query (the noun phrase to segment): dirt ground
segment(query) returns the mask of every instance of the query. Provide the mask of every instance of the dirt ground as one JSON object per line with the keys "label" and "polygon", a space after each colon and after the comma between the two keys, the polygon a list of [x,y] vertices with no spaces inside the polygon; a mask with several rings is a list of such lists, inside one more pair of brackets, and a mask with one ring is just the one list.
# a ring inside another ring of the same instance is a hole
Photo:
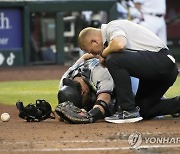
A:
{"label": "dirt ground", "polygon": [[[10,154],[14,153],[21,154],[21,153],[34,154],[48,153],[52,154],[63,153],[77,153],[79,154],[84,153],[88,154],[92,153],[97,154],[97,153],[104,154],[117,154],[121,153],[125,154],[129,153],[180,153],[180,118],[174,118],[168,117],[159,119],[155,119],[147,121],[142,121],[138,123],[126,124],[115,124],[107,123],[103,120],[92,124],[70,124],[59,121],[58,117],[54,120],[50,119],[40,122],[35,122],[31,123],[23,120],[18,117],[18,112],[15,106],[11,106],[0,104],[0,114],[7,112],[10,114],[11,118],[9,122],[4,122],[0,121],[0,154]],[[55,79],[59,79],[68,67],[62,66],[50,66],[40,66],[13,68],[0,68],[0,81],[25,80]],[[133,137],[134,141],[129,139],[134,133],[135,135],[139,134],[139,138]],[[137,145],[136,149],[131,147],[133,145]],[[128,141],[132,143],[130,145]]]}

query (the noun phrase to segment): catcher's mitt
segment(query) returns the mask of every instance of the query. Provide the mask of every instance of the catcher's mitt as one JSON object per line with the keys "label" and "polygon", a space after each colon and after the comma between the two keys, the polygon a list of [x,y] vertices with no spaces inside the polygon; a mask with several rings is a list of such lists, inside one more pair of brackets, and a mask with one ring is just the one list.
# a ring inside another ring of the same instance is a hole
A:
{"label": "catcher's mitt", "polygon": [[36,100],[36,103],[34,104],[31,103],[24,107],[23,102],[19,101],[16,104],[16,106],[19,111],[19,117],[23,119],[24,119],[29,122],[40,121],[48,119],[48,118],[55,119],[55,115],[52,111],[51,105],[46,101],[44,100]]}
{"label": "catcher's mitt", "polygon": [[64,102],[58,105],[55,110],[58,115],[62,118],[70,123],[79,124],[83,124],[95,122],[93,120],[93,117],[86,111],[79,108],[75,106],[74,105],[72,102],[68,101],[66,102]]}

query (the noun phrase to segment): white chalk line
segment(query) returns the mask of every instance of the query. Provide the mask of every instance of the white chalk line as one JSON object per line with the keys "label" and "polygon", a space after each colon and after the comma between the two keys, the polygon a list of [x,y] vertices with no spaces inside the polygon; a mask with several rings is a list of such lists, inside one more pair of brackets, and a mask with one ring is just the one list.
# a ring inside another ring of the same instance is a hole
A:
{"label": "white chalk line", "polygon": [[[24,152],[31,151],[44,152],[53,151],[51,152],[62,151],[100,151],[117,150],[129,150],[134,149],[130,146],[122,146],[120,147],[101,147],[89,148],[91,147],[83,148],[49,148],[28,148],[10,149],[0,149],[0,152],[14,151],[15,152]],[[63,140],[65,141],[48,141],[51,143],[85,143],[95,143],[100,142],[98,143],[109,142],[117,142],[121,140],[76,140],[72,141],[68,140]],[[137,149],[143,149],[160,148],[179,148],[180,146],[180,144],[176,144],[172,145],[173,144],[167,145],[155,144],[157,145],[143,145],[138,147]],[[33,142],[34,141],[30,142],[21,141],[19,142],[3,142],[3,144],[14,144],[12,145],[19,144],[37,144],[44,143],[48,144],[48,142],[41,141]],[[121,141],[122,143],[122,140]]]}
{"label": "white chalk line", "polygon": [[[1,149],[0,152],[14,151],[15,152],[26,152],[30,151],[29,152],[33,151],[40,152],[50,152],[67,151],[101,151],[118,150],[130,150],[134,149],[129,146],[124,146],[122,147],[104,147],[88,148],[51,148],[37,149],[39,148],[35,149],[26,149],[28,148],[24,149]],[[180,146],[180,145],[143,145],[145,146],[141,146],[136,149],[140,150],[138,149],[143,149],[160,148],[179,148]]]}
{"label": "white chalk line", "polygon": [[[116,142],[120,141],[123,142],[123,141],[127,142],[127,140],[117,139],[106,139],[102,140],[70,140],[54,141],[46,141],[46,143],[50,142],[51,143],[91,143],[95,142],[93,143],[100,142],[98,143],[109,142]],[[12,141],[14,142],[8,141],[10,142],[6,141],[2,141],[4,142],[1,142],[1,144],[31,144],[29,143],[33,144],[31,143],[38,144],[45,143],[45,141],[14,141],[16,142]],[[141,134],[152,135],[160,135],[163,133],[161,132],[155,132],[151,133],[149,132],[145,132],[147,133],[143,133]],[[122,135],[127,136],[128,134],[119,133]],[[118,136],[118,135],[119,134],[115,135]]]}
{"label": "white chalk line", "polygon": [[56,144],[59,143],[95,143],[99,142],[97,143],[112,142],[122,141],[124,140],[120,140],[116,139],[118,140],[70,140],[56,141],[18,141],[14,142],[8,141],[10,142],[6,141],[4,141],[0,144],[14,144],[12,145],[17,144],[33,144],[31,143],[36,144],[47,143],[45,144],[52,143]]}

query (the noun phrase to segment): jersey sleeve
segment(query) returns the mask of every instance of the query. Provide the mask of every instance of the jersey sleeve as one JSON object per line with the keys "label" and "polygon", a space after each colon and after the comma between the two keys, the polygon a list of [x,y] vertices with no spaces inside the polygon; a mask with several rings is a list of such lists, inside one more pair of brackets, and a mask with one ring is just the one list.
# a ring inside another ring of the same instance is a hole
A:
{"label": "jersey sleeve", "polygon": [[124,30],[123,32],[123,29],[117,24],[119,23],[115,24],[117,23],[109,23],[107,26],[106,37],[107,35],[107,40],[110,42],[113,38],[118,36],[122,36],[126,37],[126,34]]}
{"label": "jersey sleeve", "polygon": [[114,88],[114,83],[112,78],[108,70],[106,69],[108,68],[104,68],[100,66],[98,68],[97,66],[94,70],[93,69],[92,80],[96,87],[97,93],[97,95],[101,93],[105,93],[104,92],[108,93],[112,93],[112,92]]}

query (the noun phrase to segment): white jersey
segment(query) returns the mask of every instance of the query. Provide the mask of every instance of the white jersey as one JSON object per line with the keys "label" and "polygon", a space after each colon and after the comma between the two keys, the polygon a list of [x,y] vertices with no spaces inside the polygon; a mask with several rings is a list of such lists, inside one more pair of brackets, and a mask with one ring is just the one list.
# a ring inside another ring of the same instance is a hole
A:
{"label": "white jersey", "polygon": [[127,20],[113,20],[107,24],[103,24],[101,27],[102,36],[103,42],[104,44],[107,40],[108,44],[114,37],[119,36],[124,36],[127,40],[127,44],[126,49],[133,50],[144,51],[148,51],[157,52],[163,48],[168,48],[164,42],[162,40],[149,30],[140,25],[137,24]]}
{"label": "white jersey", "polygon": [[140,3],[141,5],[141,11],[143,15],[143,19],[145,20],[140,20],[140,23],[138,19],[135,19],[132,21],[136,22],[137,20],[139,24],[147,28],[154,33],[166,44],[167,44],[167,40],[166,23],[164,17],[166,13],[166,0],[133,0],[135,4],[136,3]]}
{"label": "white jersey", "polygon": [[141,3],[142,7],[142,9],[141,9],[143,13],[147,13],[160,14],[164,14],[165,16],[166,10],[166,0],[132,0],[136,3]]}
{"label": "white jersey", "polygon": [[73,79],[76,75],[86,67],[86,68],[90,69],[89,84],[94,87],[93,88],[97,95],[104,92],[107,93],[112,93],[112,92],[114,88],[114,83],[112,78],[107,68],[103,67],[102,66],[99,62],[99,60],[95,58],[94,58],[83,62],[77,65],[76,64],[69,68],[62,77],[61,80],[59,87],[59,90],[62,86],[62,79],[65,78],[69,78]]}

